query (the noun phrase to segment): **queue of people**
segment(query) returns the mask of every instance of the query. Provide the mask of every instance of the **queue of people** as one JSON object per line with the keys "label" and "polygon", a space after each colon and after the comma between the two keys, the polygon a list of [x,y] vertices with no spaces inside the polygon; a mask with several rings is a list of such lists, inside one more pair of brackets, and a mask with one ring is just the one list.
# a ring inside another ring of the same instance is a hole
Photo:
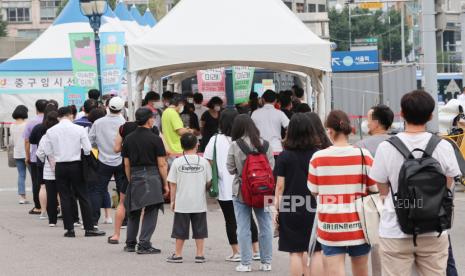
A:
{"label": "queue of people", "polygon": [[[196,247],[195,263],[206,263],[205,241],[208,237],[207,192],[217,189],[216,198],[224,216],[226,236],[232,252],[224,260],[237,263],[236,272],[253,272],[253,262],[258,261],[260,271],[272,271],[273,249],[273,236],[279,236],[278,250],[289,253],[289,275],[345,275],[345,256],[349,254],[353,275],[360,276],[368,275],[369,253],[371,257],[372,275],[410,275],[413,266],[420,275],[457,275],[447,230],[405,233],[398,216],[395,196],[405,181],[399,177],[405,158],[387,135],[395,116],[388,106],[377,105],[368,112],[368,125],[371,136],[353,145],[348,141],[353,128],[347,114],[339,110],[332,110],[324,122],[303,101],[304,94],[302,88],[294,87],[292,91],[275,92],[268,89],[260,98],[252,92],[248,104],[225,109],[223,99],[212,97],[205,106],[202,93],[180,95],[166,91],[162,96],[154,92],[147,92],[142,107],[135,112],[135,122],[127,122],[125,115],[125,102],[119,97],[108,98],[104,105],[95,98],[95,90],[91,91],[78,118],[72,107],[59,107],[55,101],[40,100],[36,102],[36,117],[28,120],[26,106],[18,106],[12,114],[15,121],[11,129],[15,160],[17,165],[19,204],[26,203],[25,179],[27,166],[32,179],[34,207],[28,212],[49,220],[49,227],[56,227],[59,216],[63,218],[65,237],[75,238],[74,227],[83,225],[86,237],[107,235],[97,227],[100,221],[114,225],[114,233],[108,237],[108,244],[118,244],[122,240],[121,229],[127,227],[124,251],[140,254],[160,254],[161,250],[150,243],[156,228],[159,211],[163,211],[167,201],[174,215],[171,239],[175,239],[175,250],[165,260],[170,263],[182,263],[184,246],[191,225]],[[431,154],[441,167],[449,189],[453,189],[453,178],[462,175],[450,143],[438,141],[434,148],[428,142],[434,136],[426,131],[426,124],[431,118],[435,104],[430,95],[421,90],[405,94],[401,101],[402,116],[406,122],[406,130],[396,136],[410,152],[417,149]],[[377,192],[384,200],[379,225],[379,244],[368,240],[355,200]],[[111,199],[107,188],[112,178],[115,182],[118,197],[115,220],[110,217]],[[107,210],[101,220],[101,209]]]}

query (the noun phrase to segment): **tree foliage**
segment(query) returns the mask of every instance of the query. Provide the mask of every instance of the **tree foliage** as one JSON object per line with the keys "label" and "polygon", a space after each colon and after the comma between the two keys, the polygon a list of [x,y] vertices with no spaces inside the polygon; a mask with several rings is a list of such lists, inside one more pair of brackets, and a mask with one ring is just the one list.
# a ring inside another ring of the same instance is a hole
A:
{"label": "tree foliage", "polygon": [[8,33],[7,32],[7,22],[3,20],[2,16],[0,16],[0,37],[6,37]]}
{"label": "tree foliage", "polygon": [[[391,8],[386,14],[379,10],[375,12],[370,12],[369,10],[356,8],[351,10],[351,27],[349,30],[349,11],[347,7],[340,12],[334,9],[330,10],[328,15],[330,20],[329,27],[331,41],[335,42],[338,46],[337,50],[341,51],[345,51],[349,50],[349,38],[351,33],[353,43],[355,39],[372,38],[378,38],[378,48],[382,51],[382,56],[384,60],[395,61],[401,60],[401,13]],[[410,52],[412,48],[408,41],[408,26],[404,26],[405,34],[406,56]]]}

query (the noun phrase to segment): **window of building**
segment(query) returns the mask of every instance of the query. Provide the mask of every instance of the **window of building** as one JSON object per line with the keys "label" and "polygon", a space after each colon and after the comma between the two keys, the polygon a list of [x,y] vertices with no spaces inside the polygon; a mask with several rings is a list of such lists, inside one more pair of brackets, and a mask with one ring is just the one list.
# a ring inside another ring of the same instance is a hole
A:
{"label": "window of building", "polygon": [[296,3],[296,12],[299,13],[304,13],[304,4],[302,3]]}
{"label": "window of building", "polygon": [[31,30],[18,30],[18,34],[17,36],[22,38],[31,39],[35,39],[41,34],[41,30],[33,29],[29,29]]}
{"label": "window of building", "polygon": [[326,12],[326,5],[322,4],[319,4],[318,7],[318,12]]}
{"label": "window of building", "polygon": [[1,4],[7,21],[12,23],[23,22],[29,22],[31,21],[30,16],[30,8],[31,2],[21,1],[5,1]]}
{"label": "window of building", "polygon": [[308,12],[311,13],[315,13],[316,11],[316,4],[308,4]]}
{"label": "window of building", "polygon": [[58,9],[61,5],[61,1],[59,0],[44,0],[40,1],[40,16],[41,20],[45,21],[49,21],[54,20],[57,14]]}
{"label": "window of building", "polygon": [[288,8],[292,10],[292,2],[285,2],[286,6],[288,6]]}

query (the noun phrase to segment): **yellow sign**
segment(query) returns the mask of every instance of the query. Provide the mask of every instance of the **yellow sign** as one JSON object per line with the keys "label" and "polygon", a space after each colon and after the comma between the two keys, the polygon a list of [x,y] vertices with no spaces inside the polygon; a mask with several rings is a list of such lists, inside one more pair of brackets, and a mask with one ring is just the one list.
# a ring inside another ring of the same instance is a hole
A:
{"label": "yellow sign", "polygon": [[360,3],[359,6],[362,9],[382,9],[383,7],[383,3],[381,2],[366,2],[364,3]]}

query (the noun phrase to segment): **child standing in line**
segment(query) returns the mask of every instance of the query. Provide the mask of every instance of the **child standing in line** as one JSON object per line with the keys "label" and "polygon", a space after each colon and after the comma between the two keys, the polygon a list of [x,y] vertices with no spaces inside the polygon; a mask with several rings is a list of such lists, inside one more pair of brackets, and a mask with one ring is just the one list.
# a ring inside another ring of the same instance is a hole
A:
{"label": "child standing in line", "polygon": [[183,263],[182,252],[185,240],[189,240],[189,226],[192,224],[193,239],[195,239],[197,250],[195,260],[196,263],[204,263],[206,260],[204,256],[204,239],[208,237],[207,220],[207,210],[206,191],[210,188],[212,176],[211,166],[207,160],[197,155],[198,143],[196,136],[188,132],[181,137],[181,145],[183,149],[183,156],[177,158],[173,163],[169,172],[167,179],[170,185],[171,195],[171,209],[175,212],[172,233],[172,238],[176,239],[176,250],[174,254],[166,259],[168,263]]}

